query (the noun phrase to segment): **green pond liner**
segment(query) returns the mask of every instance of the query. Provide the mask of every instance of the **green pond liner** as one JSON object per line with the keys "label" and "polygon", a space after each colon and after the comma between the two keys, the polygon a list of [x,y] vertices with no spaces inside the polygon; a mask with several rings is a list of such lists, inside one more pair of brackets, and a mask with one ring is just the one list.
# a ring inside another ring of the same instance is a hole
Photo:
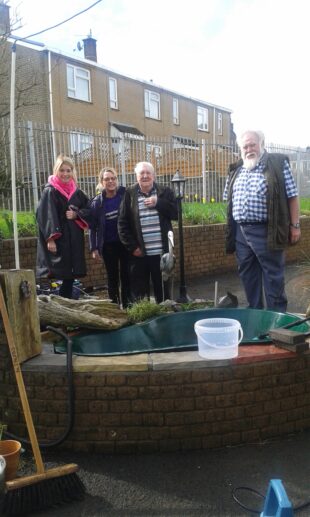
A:
{"label": "green pond liner", "polygon": [[[231,318],[240,321],[244,334],[242,344],[249,344],[270,343],[270,338],[260,339],[258,336],[272,329],[284,326],[302,318],[293,314],[264,310],[237,308],[224,309],[207,309],[165,314],[142,323],[128,326],[115,330],[110,331],[102,330],[98,331],[90,330],[84,330],[72,336],[73,350],[73,355],[96,356],[108,356],[155,352],[175,351],[180,350],[198,350],[197,338],[194,328],[195,321],[210,318]],[[66,353],[66,342],[62,340],[53,346],[56,353]],[[306,322],[296,326],[296,330],[303,332],[309,331],[310,327]]]}

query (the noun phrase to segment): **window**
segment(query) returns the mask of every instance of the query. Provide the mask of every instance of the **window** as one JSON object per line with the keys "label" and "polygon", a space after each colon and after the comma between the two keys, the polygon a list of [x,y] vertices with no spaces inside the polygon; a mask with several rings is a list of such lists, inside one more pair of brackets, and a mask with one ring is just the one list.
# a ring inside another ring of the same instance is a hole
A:
{"label": "window", "polygon": [[223,134],[222,117],[222,113],[218,113],[217,116],[217,131],[218,135],[222,135]]}
{"label": "window", "polygon": [[160,96],[158,93],[151,91],[147,90],[146,89],[144,93],[145,101],[145,116],[151,118],[159,120],[160,118]]}
{"label": "window", "polygon": [[70,135],[71,153],[80,153],[92,147],[93,145],[93,137],[91,134],[81,133],[71,133]]}
{"label": "window", "polygon": [[207,131],[208,131],[208,109],[200,106],[198,106],[197,109],[197,124],[198,130]]}
{"label": "window", "polygon": [[118,109],[117,89],[117,80],[114,78],[109,77],[109,94],[110,108],[114,109]]}
{"label": "window", "polygon": [[71,65],[67,65],[67,87],[68,97],[90,102],[90,74],[89,70],[81,68]]}
{"label": "window", "polygon": [[178,99],[174,98],[173,99],[173,124],[179,125],[179,104]]}

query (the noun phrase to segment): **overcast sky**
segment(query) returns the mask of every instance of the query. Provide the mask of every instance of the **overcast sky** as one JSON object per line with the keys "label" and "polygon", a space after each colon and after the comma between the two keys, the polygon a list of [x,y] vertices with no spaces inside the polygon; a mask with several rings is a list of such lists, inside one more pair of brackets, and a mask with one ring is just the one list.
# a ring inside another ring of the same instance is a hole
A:
{"label": "overcast sky", "polygon": [[[132,77],[147,80],[152,79],[154,83],[177,92],[231,109],[233,113],[232,118],[236,132],[250,128],[263,130],[268,142],[305,147],[310,144],[309,122],[310,118],[309,87],[310,34],[309,25],[310,4],[309,0],[126,0],[104,0],[92,8],[64,25],[33,38],[49,46],[73,55],[83,57],[83,51],[74,50],[78,42],[87,36],[90,30],[97,41],[98,63]],[[21,19],[22,28],[14,33],[20,36],[27,36],[60,22],[91,5],[96,0],[76,0],[72,2],[64,0],[8,0],[13,18],[17,13]]]}

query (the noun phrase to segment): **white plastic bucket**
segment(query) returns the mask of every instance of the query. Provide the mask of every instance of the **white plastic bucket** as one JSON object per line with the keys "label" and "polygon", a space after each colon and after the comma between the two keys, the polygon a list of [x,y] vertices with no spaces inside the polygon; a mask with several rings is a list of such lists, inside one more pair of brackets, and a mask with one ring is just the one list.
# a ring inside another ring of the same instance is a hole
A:
{"label": "white plastic bucket", "polygon": [[236,357],[238,354],[238,346],[243,337],[243,331],[240,322],[234,319],[224,318],[211,318],[209,319],[200,320],[195,323],[194,327],[198,340],[198,352],[201,357],[209,359],[224,359]]}

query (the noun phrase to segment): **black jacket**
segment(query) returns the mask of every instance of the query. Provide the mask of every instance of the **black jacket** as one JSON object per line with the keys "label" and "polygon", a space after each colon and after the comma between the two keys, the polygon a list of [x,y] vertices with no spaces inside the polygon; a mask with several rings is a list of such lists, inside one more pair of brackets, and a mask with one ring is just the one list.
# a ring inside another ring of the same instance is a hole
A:
{"label": "black jacket", "polygon": [[[67,220],[65,214],[71,204],[77,208],[78,218],[88,222],[90,216],[89,201],[86,195],[81,190],[77,189],[69,201],[58,191],[52,186],[47,184],[44,189],[38,206],[36,215],[39,231],[37,251],[37,277],[45,277],[59,279],[71,279],[81,277],[86,275],[86,265],[84,253],[84,231],[78,226],[74,220]],[[57,233],[62,235],[55,240],[57,249],[57,254],[50,253],[47,248],[47,241],[52,235]]]}
{"label": "black jacket", "polygon": [[[91,200],[91,221],[89,237],[90,251],[98,250],[101,255],[104,242],[105,226],[105,222],[106,218],[105,209],[106,192],[104,191]],[[125,193],[125,187],[121,186],[118,187],[116,196],[119,198],[119,205]]]}
{"label": "black jacket", "polygon": [[[138,246],[145,256],[145,248],[142,233],[138,205],[138,184],[136,184],[127,190],[120,207],[120,212],[118,220],[118,230],[121,241],[131,254]],[[168,231],[172,229],[171,220],[176,220],[178,217],[176,199],[173,191],[167,187],[160,186],[154,183],[157,193],[157,199],[156,210],[158,211],[162,238],[163,250],[164,253],[169,251],[168,244]]]}

